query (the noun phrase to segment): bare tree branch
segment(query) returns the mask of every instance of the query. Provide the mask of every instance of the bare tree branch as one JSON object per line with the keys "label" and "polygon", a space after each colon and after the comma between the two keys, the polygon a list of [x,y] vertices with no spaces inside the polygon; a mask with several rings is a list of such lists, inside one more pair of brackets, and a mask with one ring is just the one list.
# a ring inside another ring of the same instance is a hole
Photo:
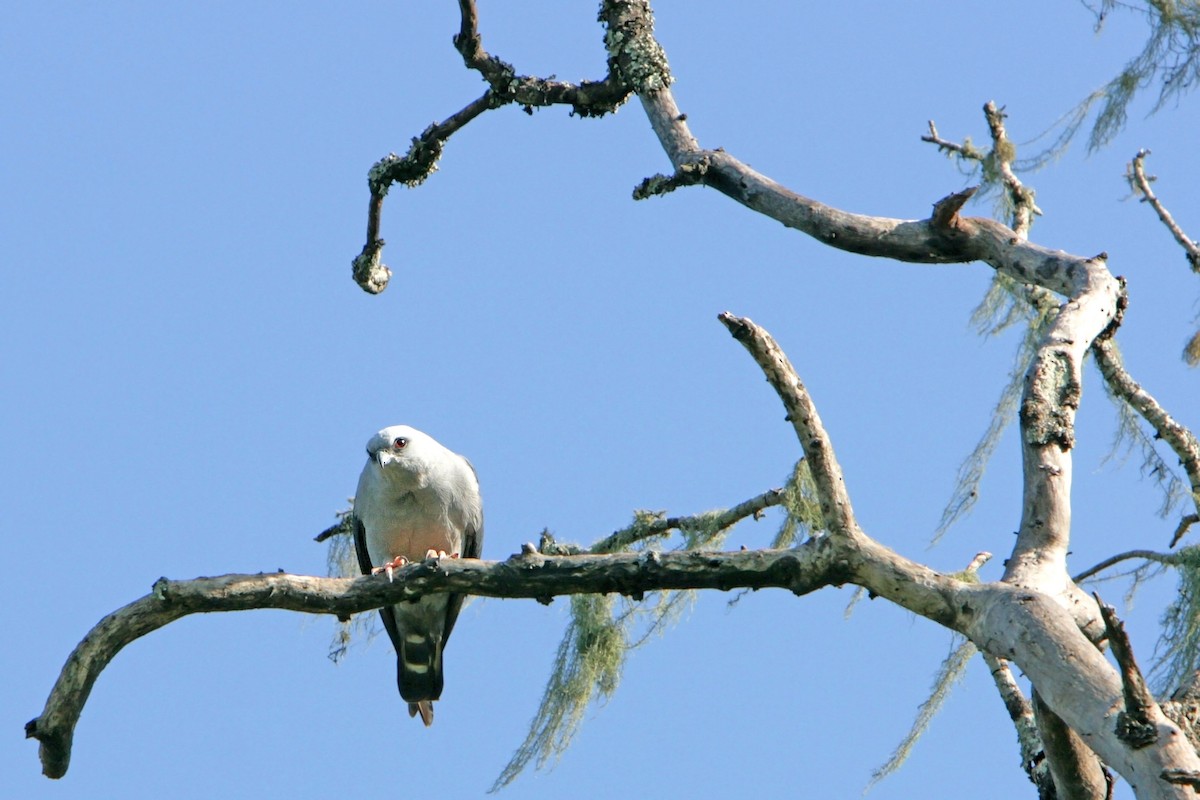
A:
{"label": "bare tree branch", "polygon": [[1192,524],[1200,523],[1200,514],[1193,513],[1184,516],[1180,521],[1173,535],[1170,545],[1172,548],[1180,541]]}
{"label": "bare tree branch", "polygon": [[[1191,486],[1193,504],[1200,512],[1200,442],[1188,428],[1178,422],[1125,370],[1119,353],[1113,342],[1108,337],[1100,337],[1093,345],[1092,351],[1097,365],[1115,395],[1123,399],[1147,421],[1159,437],[1169,445],[1179,458]],[[1181,524],[1171,544],[1173,546],[1187,529],[1187,525]]]}
{"label": "bare tree branch", "polygon": [[[528,113],[536,106],[570,105],[573,114],[583,117],[597,117],[613,112],[626,101],[631,93],[631,87],[621,79],[610,61],[607,76],[599,81],[584,81],[577,84],[569,82],[518,74],[512,65],[488,53],[483,47],[478,24],[478,13],[474,0],[459,0],[461,18],[460,31],[454,38],[454,44],[468,68],[478,71],[488,83],[493,94],[503,103],[514,103],[524,106]],[[602,15],[601,22],[608,22]]]}
{"label": "bare tree branch", "polygon": [[1024,483],[1022,520],[1016,545],[1007,563],[1004,580],[1020,585],[1038,586],[1042,591],[1065,596],[1088,616],[1094,616],[1094,608],[1071,581],[1065,567],[1070,540],[1072,460],[1070,452],[1074,445],[1074,421],[1082,393],[1082,359],[1094,339],[1107,330],[1117,317],[1120,284],[1107,269],[1104,253],[1087,261],[1083,274],[1077,274],[1074,290],[1067,293],[1070,298],[1051,321],[1028,372],[1019,414],[1021,431]]}
{"label": "bare tree branch", "polygon": [[[489,84],[489,89],[479,98],[441,123],[434,123],[413,140],[408,153],[402,158],[393,153],[376,163],[367,174],[370,191],[366,244],[352,263],[352,275],[359,286],[371,294],[378,294],[386,288],[392,272],[382,262],[383,239],[379,237],[383,200],[392,184],[399,182],[411,187],[419,185],[435,171],[445,140],[485,111],[513,103],[522,105],[528,114],[534,106],[570,105],[573,114],[583,117],[597,117],[613,112],[628,99],[632,89],[615,68],[610,58],[608,74],[603,80],[573,83],[518,74],[512,65],[486,52],[478,28],[478,14],[474,0],[459,0],[461,20],[459,33],[454,36],[454,45],[468,67],[479,72]],[[602,13],[601,21],[609,23]]]}
{"label": "bare tree branch", "polygon": [[1006,660],[986,653],[982,655],[1017,733],[1023,768],[1030,780],[1037,788],[1039,800],[1056,800],[1054,782],[1046,760],[1043,743],[1035,721],[1033,708],[1018,685]]}
{"label": "bare tree branch", "polygon": [[[669,89],[669,73],[650,83],[663,84],[638,93],[653,129],[677,172],[687,165],[702,164],[701,181],[747,207],[809,235],[830,246],[847,251],[915,263],[958,263],[981,260],[1021,282],[1035,284],[1072,297],[1094,271],[1090,265],[1103,260],[1074,256],[1022,241],[1015,231],[991,219],[953,216],[946,225],[942,219],[902,220],[856,214],[837,209],[791,191],[744,164],[724,150],[702,150],[690,130]],[[622,57],[627,50],[637,53],[659,48],[652,35],[652,24],[648,21],[639,28],[642,38],[609,43],[609,53]],[[649,9],[645,2],[622,4],[631,15],[635,8],[649,20]]]}
{"label": "bare tree branch", "polygon": [[784,353],[770,334],[747,318],[739,318],[724,311],[718,318],[736,339],[748,349],[785,405],[787,416],[800,442],[816,485],[826,529],[834,534],[850,535],[859,531],[842,473],[830,441],[807,390]]}
{"label": "bare tree branch", "polygon": [[1164,564],[1177,564],[1179,560],[1176,554],[1162,553],[1150,550],[1139,549],[1124,552],[1105,559],[1083,571],[1073,576],[1072,580],[1076,583],[1081,583],[1114,565],[1130,559],[1141,559],[1153,561]]}
{"label": "bare tree branch", "polygon": [[1107,800],[1111,784],[1101,763],[1080,736],[1046,705],[1035,690],[1032,704],[1035,720],[1043,743],[1046,763],[1052,776],[1057,800]]}
{"label": "bare tree branch", "polygon": [[1102,602],[1098,594],[1094,595],[1104,620],[1111,649],[1120,669],[1124,698],[1124,710],[1117,714],[1117,736],[1133,748],[1141,748],[1153,743],[1157,735],[1154,719],[1157,715],[1157,707],[1133,655],[1132,645],[1122,623],[1117,616],[1114,608]]}
{"label": "bare tree branch", "polygon": [[1150,185],[1154,178],[1146,175],[1144,169],[1144,161],[1151,151],[1147,149],[1140,149],[1130,163],[1127,176],[1134,191],[1142,197],[1142,201],[1149,203],[1168,230],[1184,250],[1191,269],[1200,274],[1200,242],[1191,239],[1186,234],[1153,191]]}
{"label": "bare tree branch", "polygon": [[74,727],[98,675],[125,645],[188,614],[268,608],[332,615],[345,620],[351,615],[433,593],[451,592],[493,597],[542,599],[565,594],[616,592],[631,596],[662,589],[741,588],[783,587],[799,595],[848,578],[844,565],[832,561],[833,550],[823,540],[815,539],[795,549],[771,551],[645,553],[554,557],[541,555],[532,544],[503,563],[467,559],[433,559],[396,570],[393,583],[384,575],[355,578],[323,578],[277,573],[224,576],[183,581],[158,580],[151,593],[102,619],[69,656],[40,716],[26,725],[26,735],[39,739],[44,774],[60,778],[68,768]]}
{"label": "bare tree branch", "polygon": [[489,90],[480,97],[441,123],[432,124],[418,137],[414,137],[409,150],[403,158],[391,153],[371,167],[368,173],[370,195],[368,211],[367,240],[361,252],[352,262],[352,272],[355,282],[368,293],[377,294],[385,289],[392,272],[381,261],[384,240],[379,237],[383,200],[392,184],[399,182],[411,187],[419,185],[434,171],[442,152],[443,143],[452,135],[485,111],[499,105],[496,95]]}
{"label": "bare tree branch", "polygon": [[[1150,184],[1156,179],[1152,176],[1146,176],[1144,169],[1144,160],[1151,152],[1147,149],[1141,149],[1130,163],[1126,176],[1135,193],[1141,196],[1143,202],[1148,202],[1185,252],[1189,265],[1194,272],[1200,273],[1200,242],[1190,239],[1152,190]],[[1183,357],[1186,363],[1193,367],[1200,365],[1200,331],[1197,331],[1189,340],[1183,351]]]}
{"label": "bare tree branch", "polygon": [[941,137],[933,120],[928,121],[929,134],[921,136],[921,140],[936,145],[939,151],[956,156],[967,161],[983,162],[987,154],[972,144],[969,139],[959,143]]}
{"label": "bare tree branch", "polygon": [[588,550],[593,553],[609,553],[622,551],[635,543],[666,534],[673,530],[684,530],[701,526],[714,530],[725,529],[748,517],[758,517],[765,509],[781,505],[784,501],[784,490],[772,489],[757,496],[725,510],[683,517],[658,518],[639,525],[634,525],[617,531],[596,543]]}
{"label": "bare tree branch", "polygon": [[1012,207],[1013,220],[1012,225],[1014,232],[1023,240],[1027,240],[1034,216],[1043,214],[1035,202],[1035,192],[1023,184],[1013,171],[1012,163],[1016,156],[1016,147],[1008,137],[1004,123],[1006,115],[993,101],[988,101],[983,107],[993,142],[993,148],[985,165],[996,173],[1006,192]]}

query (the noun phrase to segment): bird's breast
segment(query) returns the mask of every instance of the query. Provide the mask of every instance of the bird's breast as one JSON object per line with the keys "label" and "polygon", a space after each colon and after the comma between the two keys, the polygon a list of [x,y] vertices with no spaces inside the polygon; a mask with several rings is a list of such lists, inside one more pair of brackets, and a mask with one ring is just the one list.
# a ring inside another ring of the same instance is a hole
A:
{"label": "bird's breast", "polygon": [[450,526],[439,524],[425,524],[409,523],[405,524],[382,525],[373,532],[368,527],[367,538],[367,547],[373,565],[379,565],[400,556],[412,561],[422,561],[429,550],[444,551],[451,554],[460,552],[462,548],[462,535]]}

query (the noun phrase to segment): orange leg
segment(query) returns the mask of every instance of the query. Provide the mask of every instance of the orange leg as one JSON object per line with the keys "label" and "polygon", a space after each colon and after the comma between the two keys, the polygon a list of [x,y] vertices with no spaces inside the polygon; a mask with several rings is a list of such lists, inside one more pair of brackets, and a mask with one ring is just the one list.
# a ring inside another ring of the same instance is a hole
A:
{"label": "orange leg", "polygon": [[409,563],[408,559],[403,556],[396,556],[393,560],[372,569],[372,575],[384,572],[387,574],[389,581],[393,581],[393,574],[394,570],[405,566]]}

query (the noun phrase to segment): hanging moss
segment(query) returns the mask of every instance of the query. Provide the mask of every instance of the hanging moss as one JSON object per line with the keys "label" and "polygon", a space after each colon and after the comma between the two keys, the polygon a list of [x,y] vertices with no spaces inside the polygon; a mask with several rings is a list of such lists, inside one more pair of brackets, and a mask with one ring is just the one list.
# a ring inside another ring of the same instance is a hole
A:
{"label": "hanging moss", "polygon": [[930,695],[921,706],[912,726],[888,760],[874,771],[864,793],[868,791],[877,783],[900,768],[910,755],[916,744],[946,701],[954,685],[962,679],[969,661],[978,652],[974,644],[955,634],[952,649],[941,665],[934,679]]}
{"label": "hanging moss", "polygon": [[1190,678],[1200,666],[1200,546],[1189,546],[1175,553],[1173,561],[1179,573],[1179,590],[1175,600],[1166,608],[1161,619],[1162,631],[1156,650],[1151,683],[1159,694],[1169,693]]}
{"label": "hanging moss", "polygon": [[772,542],[772,547],[781,548],[794,546],[800,539],[816,535],[824,530],[824,522],[815,482],[806,459],[797,461],[784,487],[784,507],[787,513],[785,518]]}
{"label": "hanging moss", "polygon": [[577,731],[587,708],[593,700],[606,700],[617,688],[627,649],[625,620],[614,619],[614,599],[607,595],[576,595],[571,597],[571,620],[558,649],[553,669],[537,713],[531,723],[529,732],[491,788],[493,792],[509,784],[532,760],[539,768],[561,756]]}

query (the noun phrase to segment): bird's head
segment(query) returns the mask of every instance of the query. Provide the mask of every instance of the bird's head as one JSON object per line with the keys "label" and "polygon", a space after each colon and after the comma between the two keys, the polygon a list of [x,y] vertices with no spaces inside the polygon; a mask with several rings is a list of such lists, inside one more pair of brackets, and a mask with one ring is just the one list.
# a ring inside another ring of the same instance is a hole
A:
{"label": "bird's head", "polygon": [[424,472],[428,468],[431,458],[435,457],[438,445],[431,437],[416,429],[406,425],[395,425],[383,429],[374,435],[367,444],[367,453],[370,460],[384,475],[397,479]]}

